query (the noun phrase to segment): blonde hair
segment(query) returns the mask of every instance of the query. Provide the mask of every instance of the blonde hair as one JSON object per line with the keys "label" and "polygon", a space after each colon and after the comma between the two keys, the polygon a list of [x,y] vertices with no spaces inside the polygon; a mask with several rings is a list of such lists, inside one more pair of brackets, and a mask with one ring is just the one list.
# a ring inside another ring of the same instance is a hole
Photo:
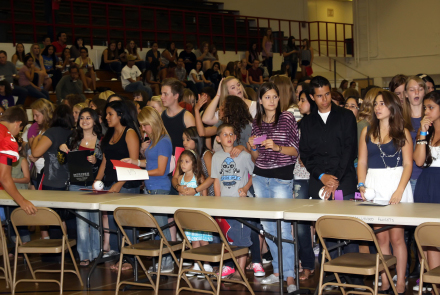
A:
{"label": "blonde hair", "polygon": [[411,76],[406,80],[405,87],[405,95],[403,109],[403,115],[406,127],[410,132],[415,130],[413,126],[412,127],[411,116],[412,112],[411,109],[411,105],[409,101],[408,97],[406,94],[409,82],[412,80],[416,81],[420,87],[423,87],[425,91],[425,94],[427,94],[427,87],[425,82],[418,76]]}
{"label": "blonde hair", "polygon": [[114,91],[107,90],[105,91],[100,93],[98,97],[101,99],[106,100],[108,99],[108,97],[116,93],[112,92]]}
{"label": "blonde hair", "polygon": [[168,135],[168,133],[164,125],[160,115],[157,110],[149,106],[145,106],[147,107],[142,108],[141,112],[138,114],[137,118],[140,125],[150,125],[154,134],[149,134],[151,142],[149,148],[149,149],[153,148],[159,141],[163,136]]}
{"label": "blonde hair", "polygon": [[279,96],[280,102],[281,112],[287,111],[290,107],[297,106],[298,101],[296,97],[295,90],[291,81],[290,78],[283,76],[275,75],[277,76],[272,76],[269,80],[269,81],[274,83],[277,87],[278,88],[280,97]]}
{"label": "blonde hair", "polygon": [[185,89],[183,95],[182,101],[187,103],[191,105],[192,105],[192,101],[191,103],[190,98],[192,95],[195,99],[195,96],[193,92],[189,89]]}
{"label": "blonde hair", "polygon": [[383,90],[382,88],[377,87],[369,90],[366,94],[363,100],[359,110],[357,122],[359,122],[365,119],[370,125],[371,123],[371,117],[373,113],[374,109],[373,103],[379,92]]}
{"label": "blonde hair", "polygon": [[35,110],[41,113],[42,114],[44,119],[42,125],[39,125],[39,130],[42,131],[46,131],[50,126],[55,108],[53,104],[49,101],[47,99],[41,98],[32,103],[31,105],[31,109]]}
{"label": "blonde hair", "polygon": [[[33,52],[33,47],[36,46],[38,47],[39,51],[39,56],[41,56],[41,50],[38,43],[33,43],[30,48],[30,52],[29,53],[32,57],[34,60],[34,62],[36,62],[36,58]],[[39,65],[42,67],[44,67],[44,65]]]}
{"label": "blonde hair", "polygon": [[235,77],[233,76],[229,76],[225,78],[224,78],[222,82],[220,96],[219,103],[220,107],[224,102],[227,96],[229,96],[228,88],[227,83],[234,79],[240,82],[242,88],[243,98],[249,99],[248,98],[246,91],[245,91],[241,81]]}
{"label": "blonde hair", "polygon": [[76,104],[72,107],[75,108],[76,108],[80,110],[80,111],[85,108],[87,107],[86,103],[80,103]]}

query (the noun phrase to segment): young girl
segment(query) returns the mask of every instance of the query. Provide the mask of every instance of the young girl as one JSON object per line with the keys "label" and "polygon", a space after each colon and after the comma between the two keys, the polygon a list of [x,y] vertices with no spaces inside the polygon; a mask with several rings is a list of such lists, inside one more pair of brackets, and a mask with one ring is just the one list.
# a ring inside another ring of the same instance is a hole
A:
{"label": "young girl", "polygon": [[24,59],[24,64],[18,73],[19,79],[18,81],[20,86],[24,88],[28,91],[28,95],[37,98],[44,98],[50,100],[49,94],[46,90],[41,88],[34,84],[34,76],[36,73],[34,62],[34,58],[28,54]]}
{"label": "young girl", "polygon": [[[414,201],[422,203],[440,203],[437,192],[440,187],[439,179],[440,171],[440,96],[439,92],[433,91],[426,95],[423,102],[425,111],[420,127],[418,131],[417,142],[414,153],[414,160],[417,165],[424,168],[417,181],[414,196]],[[427,257],[429,268],[434,269],[440,265],[440,253],[438,249],[433,247],[428,247],[425,251],[425,257]]]}
{"label": "young girl", "polygon": [[159,113],[160,114],[166,109],[163,105],[161,98],[161,96],[153,96],[150,101],[147,102],[147,106],[150,106],[157,110]]}
{"label": "young girl", "polygon": [[197,61],[196,64],[195,69],[191,70],[191,72],[189,74],[189,81],[192,81],[196,86],[199,93],[201,93],[203,88],[206,86],[204,85],[210,85],[211,83],[210,81],[206,80],[206,79],[202,70],[203,63],[201,62],[203,61]]}
{"label": "young girl", "polygon": [[96,89],[96,74],[94,70],[94,65],[91,59],[88,54],[88,49],[85,47],[81,48],[80,49],[80,55],[77,59],[76,57],[75,63],[78,65],[80,77],[83,83],[83,87],[85,88],[85,93],[93,93]]}
{"label": "young girl", "polygon": [[[419,129],[422,117],[423,109],[423,98],[427,92],[426,85],[422,79],[417,76],[413,76],[407,79],[405,86],[405,99],[406,103],[404,104],[405,108],[402,112],[407,115],[404,118],[410,117],[411,122],[409,126],[412,129],[409,129],[413,143],[415,141],[418,129]],[[411,175],[410,182],[413,194],[416,186],[417,180],[422,171],[414,162]]]}
{"label": "young girl", "polygon": [[[179,159],[179,172],[180,176],[178,178],[179,187],[185,187],[194,192],[190,195],[200,196],[201,195],[206,196],[206,189],[199,191],[197,189],[200,184],[204,183],[204,177],[202,172],[201,161],[195,151],[191,150],[184,150]],[[193,248],[196,248],[207,245],[214,240],[211,233],[207,232],[187,230],[185,234],[191,243]],[[213,272],[212,266],[205,262],[203,268],[207,271]],[[199,264],[194,263],[193,270],[200,270]],[[192,276],[197,273],[189,272],[186,276]],[[198,278],[204,278],[204,274],[198,274]]]}
{"label": "young girl", "polygon": [[300,52],[301,56],[301,65],[302,75],[305,76],[306,76],[306,67],[311,66],[312,66],[314,58],[314,53],[313,49],[310,45],[310,41],[308,39],[304,39],[302,44],[302,48]]}
{"label": "young girl", "polygon": [[[409,181],[412,169],[412,158],[413,146],[411,136],[408,130],[404,128],[404,122],[401,105],[397,96],[389,91],[380,91],[374,100],[374,110],[371,121],[371,127],[365,127],[362,131],[359,144],[358,171],[358,187],[362,197],[365,201],[365,188],[373,189],[375,193],[374,201],[385,201],[391,204],[397,204],[401,202],[413,202],[413,197]],[[407,259],[407,250],[404,238],[404,226],[398,226],[377,234],[379,244],[384,255],[390,255],[391,253],[389,245],[391,241],[393,252],[397,259],[396,269],[397,273],[397,283],[396,287],[399,294],[405,294],[405,274]],[[390,286],[386,274],[382,272],[382,291],[389,291]],[[373,229],[380,229],[382,225],[376,225]]]}
{"label": "young girl", "polygon": [[62,77],[62,75],[61,71],[57,67],[59,63],[58,58],[55,53],[55,49],[53,45],[48,45],[43,51],[41,55],[44,63],[45,64],[40,66],[44,67],[48,76],[52,78],[52,86],[54,90],[55,90],[58,83]]}
{"label": "young girl", "polygon": [[184,89],[183,100],[178,104],[182,107],[186,109],[190,112],[193,113],[193,111],[195,104],[195,96],[193,92],[189,89]]}
{"label": "young girl", "polygon": [[16,52],[12,57],[12,62],[15,66],[17,71],[19,71],[24,64],[24,58],[26,54],[25,52],[24,45],[21,43],[17,43],[16,46]]}

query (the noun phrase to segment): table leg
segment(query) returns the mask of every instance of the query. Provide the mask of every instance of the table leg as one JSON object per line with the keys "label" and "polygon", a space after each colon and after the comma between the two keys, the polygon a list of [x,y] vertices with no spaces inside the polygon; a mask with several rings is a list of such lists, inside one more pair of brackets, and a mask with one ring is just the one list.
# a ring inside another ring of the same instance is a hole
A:
{"label": "table leg", "polygon": [[282,244],[282,235],[281,220],[277,220],[277,239],[278,253],[279,273],[279,282],[280,294],[283,295],[283,285],[284,281],[283,274],[283,263]]}
{"label": "table leg", "polygon": [[293,222],[294,236],[294,244],[295,250],[294,248],[295,254],[295,266],[296,284],[297,290],[299,290],[299,255],[298,232],[298,222],[296,221]]}
{"label": "table leg", "polygon": [[97,211],[99,212],[98,227],[100,244],[100,251],[98,256],[95,260],[88,274],[87,279],[87,288],[90,289],[90,280],[91,276],[97,265],[101,260],[103,255],[103,232],[102,217],[102,213],[101,211]]}
{"label": "table leg", "polygon": [[[134,258],[134,264],[133,268],[134,274],[134,281],[138,281],[138,265],[137,260],[135,255]],[[136,244],[137,242],[136,228],[133,228],[132,238],[133,240],[133,244]],[[123,247],[124,245],[121,246]],[[122,252],[122,247],[121,249]]]}

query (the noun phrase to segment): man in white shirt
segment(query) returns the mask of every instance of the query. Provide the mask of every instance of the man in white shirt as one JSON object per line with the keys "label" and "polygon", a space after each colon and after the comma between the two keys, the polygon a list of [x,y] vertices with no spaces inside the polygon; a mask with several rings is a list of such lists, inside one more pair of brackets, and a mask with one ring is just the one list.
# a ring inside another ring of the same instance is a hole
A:
{"label": "man in white shirt", "polygon": [[136,57],[132,55],[127,55],[127,65],[122,69],[121,76],[121,80],[122,86],[126,92],[130,92],[143,91],[147,92],[150,97],[152,96],[152,91],[150,87],[143,84],[140,77],[142,73],[139,69],[135,64]]}

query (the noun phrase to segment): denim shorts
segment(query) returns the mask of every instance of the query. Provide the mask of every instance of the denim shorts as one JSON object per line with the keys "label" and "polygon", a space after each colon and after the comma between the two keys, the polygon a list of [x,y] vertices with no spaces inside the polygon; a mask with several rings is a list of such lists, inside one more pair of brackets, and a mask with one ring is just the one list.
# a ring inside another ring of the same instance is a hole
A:
{"label": "denim shorts", "polygon": [[228,231],[227,234],[228,237],[234,241],[229,243],[232,244],[230,245],[241,247],[248,247],[252,245],[251,236],[251,230],[250,228],[234,219],[232,219],[226,218],[227,221],[231,227]]}

